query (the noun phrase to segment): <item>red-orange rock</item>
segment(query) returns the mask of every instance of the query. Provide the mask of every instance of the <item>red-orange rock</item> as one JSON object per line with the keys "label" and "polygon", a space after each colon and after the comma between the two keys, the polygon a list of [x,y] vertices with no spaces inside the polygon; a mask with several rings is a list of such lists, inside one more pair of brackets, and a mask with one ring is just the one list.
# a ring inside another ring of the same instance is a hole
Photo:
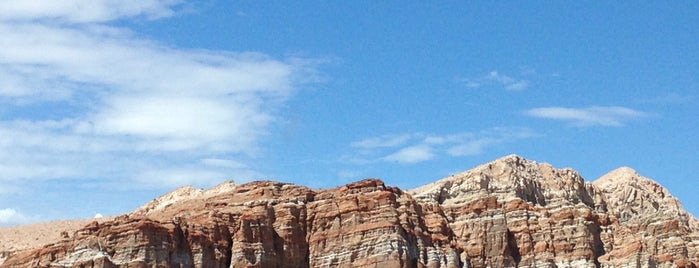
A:
{"label": "red-orange rock", "polygon": [[662,186],[626,168],[613,171],[592,183],[587,182],[573,169],[560,169],[511,155],[409,191],[387,186],[379,179],[367,179],[331,189],[313,190],[303,186],[271,181],[259,181],[238,185],[228,181],[209,190],[184,187],[164,195],[127,214],[101,222],[94,222],[74,232],[56,236],[59,240],[39,248],[0,252],[0,267],[434,267],[695,267],[699,262],[699,223]]}

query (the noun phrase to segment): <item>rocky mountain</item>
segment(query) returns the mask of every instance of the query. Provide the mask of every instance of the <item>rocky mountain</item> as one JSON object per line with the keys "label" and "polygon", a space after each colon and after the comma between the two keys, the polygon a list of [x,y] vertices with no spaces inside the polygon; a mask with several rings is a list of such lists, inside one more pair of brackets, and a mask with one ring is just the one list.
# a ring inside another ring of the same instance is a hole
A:
{"label": "rocky mountain", "polygon": [[560,169],[514,155],[510,155],[414,189],[404,190],[386,185],[378,179],[367,179],[331,189],[311,189],[304,186],[271,181],[259,181],[238,185],[229,181],[208,190],[184,187],[162,196],[129,213],[101,222],[94,222],[43,246],[0,252],[0,267],[696,267],[699,263],[699,223],[664,187],[626,167],[613,171],[592,182],[587,182],[575,171],[569,168]]}

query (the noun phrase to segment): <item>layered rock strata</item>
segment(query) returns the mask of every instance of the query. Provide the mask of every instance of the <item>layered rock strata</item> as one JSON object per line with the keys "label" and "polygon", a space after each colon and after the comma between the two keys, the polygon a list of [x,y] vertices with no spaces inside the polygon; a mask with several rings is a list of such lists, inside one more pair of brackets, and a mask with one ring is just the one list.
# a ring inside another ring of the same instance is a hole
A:
{"label": "layered rock strata", "polygon": [[575,170],[557,168],[511,155],[415,189],[406,191],[386,185],[378,179],[367,179],[331,189],[316,190],[297,185],[270,181],[260,181],[237,185],[227,182],[208,190],[184,187],[162,196],[132,212],[101,223],[96,222],[43,247],[4,254],[3,267],[695,267],[699,262],[699,224],[664,187],[628,168],[617,169],[591,183],[585,181]]}
{"label": "layered rock strata", "polygon": [[623,167],[610,172],[593,182],[604,194],[609,205],[609,213],[619,220],[619,225],[610,226],[610,231],[615,237],[607,255],[600,257],[603,264],[615,267],[628,267],[629,263],[637,264],[643,267],[695,267],[699,258],[699,223],[696,218],[683,209],[678,199],[672,196],[669,191],[653,180],[642,176],[632,169],[627,167]]}
{"label": "layered rock strata", "polygon": [[572,169],[556,169],[548,164],[539,164],[513,155],[412,190],[413,196],[422,202],[439,204],[445,212],[446,218],[455,235],[458,248],[463,249],[461,257],[466,267],[597,267],[596,257],[605,254],[602,229],[611,223],[605,212],[604,197]]}

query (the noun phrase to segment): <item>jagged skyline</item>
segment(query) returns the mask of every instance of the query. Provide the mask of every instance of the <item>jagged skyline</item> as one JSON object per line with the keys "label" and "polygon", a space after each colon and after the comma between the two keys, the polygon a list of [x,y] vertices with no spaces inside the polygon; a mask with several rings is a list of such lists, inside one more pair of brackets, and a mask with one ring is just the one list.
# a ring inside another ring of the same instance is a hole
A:
{"label": "jagged skyline", "polygon": [[313,189],[303,185],[266,180],[239,184],[228,181],[206,190],[192,187],[180,187],[122,215],[94,220],[88,224],[83,220],[48,222],[35,225],[0,228],[0,266],[17,267],[50,266],[125,266],[280,267],[543,267],[651,267],[655,266],[694,267],[699,261],[699,221],[680,206],[677,199],[656,182],[627,167],[618,168],[593,182],[587,182],[573,169],[555,167],[548,163],[529,160],[517,155],[508,155],[414,189],[404,189],[388,185],[379,179],[369,178],[325,189]]}

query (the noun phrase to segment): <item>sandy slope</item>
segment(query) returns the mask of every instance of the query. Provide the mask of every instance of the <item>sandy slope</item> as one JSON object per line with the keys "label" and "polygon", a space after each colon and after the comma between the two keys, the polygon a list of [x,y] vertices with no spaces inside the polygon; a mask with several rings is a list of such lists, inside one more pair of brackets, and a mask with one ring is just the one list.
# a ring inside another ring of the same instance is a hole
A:
{"label": "sandy slope", "polygon": [[58,220],[17,226],[5,227],[0,227],[0,252],[10,251],[14,251],[32,248],[44,245],[48,243],[59,241],[62,237],[61,233],[65,232],[72,237],[73,232],[83,227],[93,221],[102,222],[111,219],[107,217],[96,219],[84,219]]}

